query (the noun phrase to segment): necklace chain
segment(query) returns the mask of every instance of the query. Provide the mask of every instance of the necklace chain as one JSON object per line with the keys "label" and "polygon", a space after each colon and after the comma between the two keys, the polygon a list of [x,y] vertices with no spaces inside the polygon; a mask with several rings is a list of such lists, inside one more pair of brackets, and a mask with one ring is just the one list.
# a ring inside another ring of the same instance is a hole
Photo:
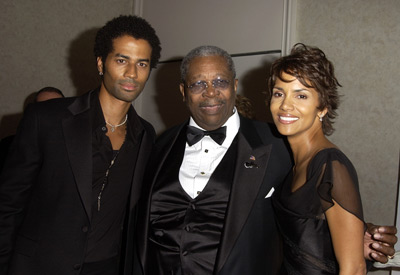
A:
{"label": "necklace chain", "polygon": [[113,166],[119,153],[119,149],[116,154],[111,161],[109,166],[107,170],[106,171],[105,176],[103,180],[102,187],[101,185],[100,191],[97,198],[97,209],[99,213],[101,206],[101,202],[102,194],[105,188],[108,183],[108,178],[110,170]]}
{"label": "necklace chain", "polygon": [[112,124],[106,121],[105,121],[107,125],[108,125],[112,128],[110,129],[112,133],[113,132],[116,130],[114,129],[123,125],[127,122],[128,115],[126,113],[125,120],[121,123],[116,125],[112,125]]}

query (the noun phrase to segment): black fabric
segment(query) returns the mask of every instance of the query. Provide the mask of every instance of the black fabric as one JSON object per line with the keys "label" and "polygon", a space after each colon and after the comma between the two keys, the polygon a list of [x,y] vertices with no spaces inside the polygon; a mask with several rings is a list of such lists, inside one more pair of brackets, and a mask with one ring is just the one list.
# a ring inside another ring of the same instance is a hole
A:
{"label": "black fabric", "polygon": [[306,183],[294,192],[290,191],[294,174],[290,173],[285,182],[276,191],[273,197],[274,208],[284,243],[284,262],[281,274],[308,274],[312,275],[327,274],[339,274],[338,266],[334,252],[328,225],[324,212],[333,205],[333,200],[339,203],[342,207],[362,220],[362,207],[358,187],[357,174],[352,164],[342,152],[334,148],[321,150],[310,162],[307,171]]}
{"label": "black fabric", "polygon": [[[0,274],[78,275],[84,259],[92,213],[92,121],[90,115],[90,95],[96,91],[92,91],[82,96],[51,100],[31,105],[26,110],[20,124],[0,179],[0,221],[2,234],[0,234]],[[130,240],[123,243],[126,247],[122,251],[122,256],[127,260],[122,262],[124,274],[131,275],[132,266],[131,262],[134,244],[132,233],[136,226],[134,213],[142,188],[144,169],[151,151],[155,135],[153,127],[138,116],[129,127],[134,131],[137,122],[146,130],[141,136],[138,160],[134,166],[134,160],[128,159],[135,174],[131,180],[127,218],[126,237]],[[130,106],[129,114],[136,111]]]}
{"label": "black fabric", "polygon": [[118,259],[119,258],[115,257],[113,258],[96,262],[92,262],[83,264],[82,269],[79,275],[118,275]]}
{"label": "black fabric", "polygon": [[[291,158],[285,140],[279,134],[275,126],[258,121],[250,120],[240,117],[240,127],[238,135],[236,163],[230,196],[225,216],[224,229],[222,235],[215,266],[214,274],[223,275],[239,275],[248,274],[255,275],[278,274],[278,269],[281,265],[282,256],[279,234],[275,221],[271,198],[266,195],[283,182],[292,165]],[[174,145],[181,141],[182,148],[186,145],[186,140],[178,141],[179,132],[185,131],[188,121],[185,122],[164,132],[158,139],[153,151],[146,174],[141,206],[138,212],[138,232],[137,236],[138,250],[138,260],[143,268],[160,264],[158,260],[150,255],[148,237],[149,232],[150,200],[155,181],[160,177],[162,168],[167,162],[167,155],[175,153]],[[259,167],[246,168],[245,163],[252,160]],[[140,270],[136,270],[140,274]]]}
{"label": "black fabric", "polygon": [[195,127],[188,125],[187,128],[187,141],[190,147],[191,146],[195,144],[201,140],[204,136],[210,136],[214,141],[220,145],[222,145],[222,144],[226,137],[226,126],[210,131],[204,131],[196,127]]}
{"label": "black fabric", "polygon": [[15,135],[11,135],[3,138],[0,141],[0,174],[2,170],[10,147]]}
{"label": "black fabric", "polygon": [[[178,179],[180,166],[184,155],[184,142],[177,142],[169,155],[156,183],[152,198],[150,222],[150,257],[156,259],[159,264],[150,266],[149,274],[212,274],[218,250],[226,212],[234,171],[237,148],[237,137],[211,177],[205,188],[196,198],[192,199],[183,189]],[[185,138],[181,134],[179,139]]]}
{"label": "black fabric", "polygon": [[[119,254],[120,250],[121,229],[128,199],[133,174],[133,170],[137,157],[139,144],[133,142],[138,140],[137,136],[141,135],[143,128],[137,127],[133,133],[130,125],[135,119],[134,114],[128,115],[127,127],[127,132],[125,140],[118,153],[113,165],[109,170],[108,176],[106,177],[106,171],[109,167],[114,155],[111,142],[106,135],[107,131],[104,118],[98,98],[98,94],[94,93],[91,98],[91,106],[93,106],[90,111],[93,123],[92,142],[93,165],[92,200],[92,214],[87,247],[85,255],[85,262],[95,262],[115,257]],[[98,197],[102,186],[105,181],[106,185],[101,195],[101,204],[100,211],[98,211]]]}

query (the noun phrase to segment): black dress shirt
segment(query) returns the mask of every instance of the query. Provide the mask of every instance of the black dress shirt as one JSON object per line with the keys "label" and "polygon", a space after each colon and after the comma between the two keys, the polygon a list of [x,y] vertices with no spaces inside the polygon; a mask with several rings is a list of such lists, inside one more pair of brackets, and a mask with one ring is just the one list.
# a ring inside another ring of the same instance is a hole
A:
{"label": "black dress shirt", "polygon": [[[85,259],[85,262],[96,262],[106,260],[118,256],[121,249],[121,238],[123,223],[128,203],[134,169],[136,163],[139,147],[144,130],[140,123],[137,115],[131,106],[128,112],[127,130],[125,140],[119,151],[112,150],[112,145],[109,139],[106,135],[107,129],[98,97],[98,93],[94,93],[91,99],[92,133],[92,154],[93,158],[92,185],[92,215],[88,242]],[[98,208],[98,198],[102,185],[106,180],[106,184],[101,196],[100,211]],[[111,162],[115,157],[115,161],[110,169],[109,166]],[[108,168],[110,172],[106,178],[106,172]]]}

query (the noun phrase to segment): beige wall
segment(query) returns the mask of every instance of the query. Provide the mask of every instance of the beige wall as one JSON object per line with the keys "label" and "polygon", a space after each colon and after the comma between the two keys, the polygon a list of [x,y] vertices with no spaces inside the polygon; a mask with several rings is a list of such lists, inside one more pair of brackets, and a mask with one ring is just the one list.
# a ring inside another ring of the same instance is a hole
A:
{"label": "beige wall", "polygon": [[77,0],[45,0],[37,1],[15,0],[13,1],[2,1],[0,12],[0,56],[1,60],[0,87],[0,138],[13,133],[20,118],[24,103],[27,96],[45,86],[54,86],[62,90],[67,97],[82,93],[99,84],[93,54],[93,41],[96,30],[112,18],[121,14],[132,14],[134,0],[104,0],[100,1],[94,0],[81,1]]}
{"label": "beige wall", "polygon": [[[399,166],[400,124],[399,115],[400,97],[399,93],[400,79],[400,68],[399,64],[400,56],[400,0],[297,0],[297,28],[295,41],[317,46],[324,50],[329,59],[333,61],[339,81],[342,85],[340,92],[343,96],[338,118],[335,124],[336,131],[331,138],[348,156],[352,161],[358,172],[365,213],[365,220],[380,224],[394,224],[398,172]],[[380,271],[372,274],[389,274],[386,272]]]}
{"label": "beige wall", "polygon": [[[243,0],[169,0],[128,0],[78,1],[46,0],[36,1],[17,0],[4,2],[0,11],[1,18],[0,33],[0,55],[2,59],[0,79],[0,126],[0,138],[14,133],[21,117],[25,99],[32,93],[45,86],[54,86],[62,90],[67,97],[81,94],[98,85],[99,81],[92,51],[95,33],[106,21],[121,14],[138,14],[149,20],[159,34],[163,48],[161,60],[184,56],[190,49],[203,44],[211,44],[219,46],[234,54],[258,51],[277,50],[281,49],[283,21],[282,17],[284,5],[287,0],[247,0],[245,6]],[[167,64],[154,70],[144,91],[134,104],[139,113],[153,124],[158,132],[182,120],[186,113],[178,88],[179,66]],[[241,57],[235,60],[240,81],[240,92],[253,99],[260,115],[266,117],[262,92],[265,88],[266,65],[279,56],[279,54],[245,58]],[[175,104],[174,112],[171,112],[170,104]]]}
{"label": "beige wall", "polygon": [[[200,1],[192,0],[143,0],[142,15],[151,22],[160,37],[162,44],[162,60],[179,60],[195,47],[202,45],[215,45],[221,47],[231,54],[239,54],[264,51],[280,50],[284,23],[283,17],[285,0],[204,0]],[[152,73],[144,91],[135,103],[136,109],[148,120],[152,123],[158,133],[186,119],[188,114],[179,91],[179,68],[180,62],[173,62],[159,65]],[[234,60],[239,81],[238,92],[250,98],[253,102],[258,118],[263,119],[267,117],[263,94],[266,84],[267,65],[279,57],[279,53],[239,57],[235,57]]]}
{"label": "beige wall", "polygon": [[[400,106],[399,86],[400,30],[400,0],[294,0],[297,4],[297,17],[294,42],[298,41],[317,46],[323,49],[336,66],[337,76],[343,87],[340,91],[344,96],[339,111],[339,116],[335,125],[337,130],[332,139],[350,158],[358,171],[363,199],[366,219],[378,224],[393,224],[395,211],[397,171],[399,163],[399,144],[400,124],[398,106]],[[36,1],[17,0],[3,2],[0,11],[0,52],[1,62],[0,87],[0,138],[13,132],[18,122],[24,101],[29,94],[45,86],[51,85],[59,88],[68,96],[79,94],[97,85],[98,79],[92,52],[94,35],[97,29],[110,19],[121,14],[132,14],[134,9],[141,8],[140,13],[148,14],[148,10],[142,11],[147,7],[152,7],[151,1],[144,2],[132,0],[106,1],[90,0],[80,1],[76,0],[62,1],[48,0]],[[157,111],[154,95],[150,94],[142,100],[144,106],[138,106],[145,110]],[[238,38],[251,31],[234,29],[228,34]],[[260,24],[266,24],[265,16],[247,18],[237,17],[237,20],[259,20]],[[265,86],[264,69],[261,73],[261,86]],[[175,43],[185,43],[185,40],[174,39]],[[265,50],[265,47],[255,48],[249,50]],[[171,56],[182,53],[170,51]],[[185,47],[179,44],[185,51],[193,47]],[[168,110],[172,110],[174,105],[169,105]],[[263,64],[256,64],[256,70]],[[236,47],[229,50],[237,52]],[[172,43],[169,49],[175,49]],[[255,74],[251,71],[246,75]],[[388,274],[378,272],[374,274]],[[175,98],[180,101],[179,95]],[[254,33],[259,36],[264,34]]]}

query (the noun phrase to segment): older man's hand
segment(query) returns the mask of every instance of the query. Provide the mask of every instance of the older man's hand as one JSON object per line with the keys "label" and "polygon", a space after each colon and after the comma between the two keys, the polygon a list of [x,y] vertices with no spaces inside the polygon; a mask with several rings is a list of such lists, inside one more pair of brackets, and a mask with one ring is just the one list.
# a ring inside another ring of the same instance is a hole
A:
{"label": "older man's hand", "polygon": [[381,226],[367,223],[367,229],[364,235],[364,256],[367,260],[376,261],[382,263],[386,263],[389,257],[393,256],[395,252],[394,246],[397,241],[396,232],[397,234],[397,228],[394,226]]}

